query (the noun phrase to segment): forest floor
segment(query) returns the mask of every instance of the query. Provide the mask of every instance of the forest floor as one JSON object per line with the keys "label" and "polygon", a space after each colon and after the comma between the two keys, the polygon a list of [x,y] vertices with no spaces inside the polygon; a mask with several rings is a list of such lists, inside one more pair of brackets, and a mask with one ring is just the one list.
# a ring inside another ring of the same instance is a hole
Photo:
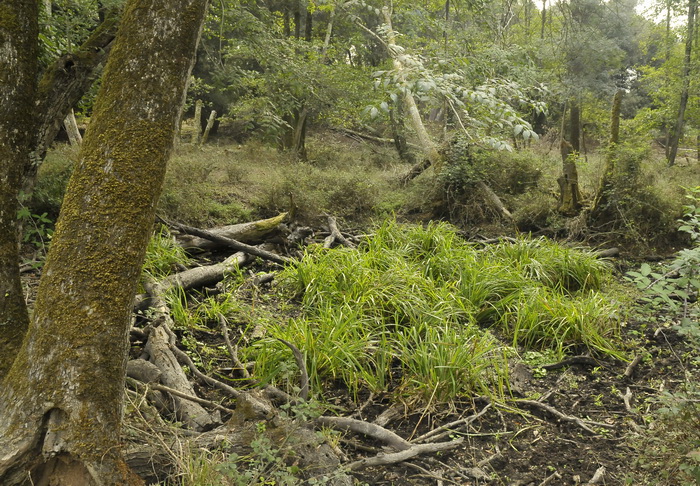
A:
{"label": "forest floor", "polygon": [[[331,384],[322,393],[327,412],[379,424],[410,442],[431,431],[445,432],[440,441],[462,438],[464,442],[454,449],[420,455],[392,464],[358,469],[351,474],[360,485],[477,485],[528,486],[592,484],[617,485],[674,485],[675,471],[663,471],[667,463],[678,468],[678,460],[665,461],[664,445],[652,439],[660,423],[652,418],[667,393],[681,390],[685,384],[699,381],[700,375],[698,349],[676,330],[677,318],[640,307],[622,310],[622,342],[628,361],[586,356],[572,362],[556,363],[544,353],[527,356],[510,370],[510,390],[505,391],[505,400],[493,401],[483,397],[466,397],[448,405],[431,403],[427,406],[403,403],[390,388],[385,394],[360,393],[356,398],[345,387]],[[165,190],[166,217],[185,214],[182,220],[206,226],[210,218],[196,219],[202,199],[215,200],[222,217],[248,218],[251,214],[233,203],[239,200],[254,200],[257,213],[269,215],[287,207],[289,190],[298,190],[295,203],[301,205],[301,215],[317,207],[330,214],[339,207],[346,211],[343,222],[351,225],[355,215],[364,227],[369,219],[385,216],[395,210],[387,200],[375,201],[388,179],[384,174],[397,169],[376,162],[386,156],[384,149],[368,156],[367,172],[378,171],[372,185],[356,174],[341,177],[340,188],[334,171],[342,165],[329,165],[327,174],[318,170],[321,163],[300,167],[275,160],[245,169],[229,165],[230,156],[247,151],[247,147],[216,151],[207,165],[196,171],[188,169],[200,153],[175,164],[173,177],[186,185]],[[276,286],[265,283],[248,292],[238,292],[235,297],[253,308],[268,305],[268,312],[283,320],[301,311],[288,304],[276,306]],[[334,445],[342,463],[350,463],[384,452],[383,444],[368,437],[344,435]],[[224,341],[219,331],[200,329],[184,334],[176,329],[181,348],[203,359],[210,351],[224,349]],[[195,380],[197,395],[228,405],[234,402],[200,380]],[[622,282],[625,271],[638,268],[642,255],[635,255],[629,261],[615,260],[616,278]],[[30,302],[35,292],[40,272],[25,265],[24,279]],[[274,268],[258,261],[244,271],[252,276]],[[232,331],[241,335],[250,332],[250,322],[230,323]],[[282,183],[271,179],[273,166],[290,173]],[[257,184],[240,182],[247,177],[260,182],[259,194],[253,193]],[[226,371],[208,369],[207,373],[230,373],[230,362]],[[27,248],[27,259],[35,259],[31,248]],[[229,254],[215,254],[214,259],[221,260]],[[221,484],[260,484],[264,483],[231,482]],[[231,417],[223,412],[223,423]],[[376,213],[377,204],[386,209]],[[248,193],[237,194],[244,187]]]}

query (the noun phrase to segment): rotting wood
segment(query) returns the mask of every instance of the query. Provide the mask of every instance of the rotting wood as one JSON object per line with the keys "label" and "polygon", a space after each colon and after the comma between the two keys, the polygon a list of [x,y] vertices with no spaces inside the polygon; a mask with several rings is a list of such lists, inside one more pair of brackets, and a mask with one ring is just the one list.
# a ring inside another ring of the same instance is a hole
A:
{"label": "rotting wood", "polygon": [[[261,242],[265,236],[279,229],[280,225],[287,217],[288,213],[284,212],[274,217],[250,222],[213,228],[207,230],[209,233],[214,234],[244,243],[250,244]],[[227,247],[225,245],[215,242],[205,237],[201,237],[191,234],[180,234],[175,236],[179,244],[186,249],[202,249],[206,250]]]}

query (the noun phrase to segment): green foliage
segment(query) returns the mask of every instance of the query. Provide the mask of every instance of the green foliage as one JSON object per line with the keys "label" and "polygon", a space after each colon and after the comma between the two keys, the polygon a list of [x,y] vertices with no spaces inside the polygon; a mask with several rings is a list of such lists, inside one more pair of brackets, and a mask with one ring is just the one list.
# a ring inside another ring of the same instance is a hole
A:
{"label": "green foliage", "polygon": [[[582,346],[597,352],[621,356],[616,345],[618,326],[614,304],[597,292],[609,276],[609,267],[581,250],[561,248],[545,240],[504,243],[482,251],[463,241],[450,225],[403,226],[389,220],[358,250],[341,248],[334,250],[310,249],[299,264],[287,268],[281,278],[282,288],[301,299],[304,315],[273,326],[269,333],[295,344],[305,355],[314,390],[323,390],[325,380],[339,380],[355,394],[364,387],[374,391],[390,389],[406,400],[447,402],[465,394],[501,394],[506,384],[508,348],[501,346],[491,332],[502,333],[515,344],[539,350],[551,347],[559,358],[570,349]],[[257,364],[256,373],[268,380],[289,367],[290,351],[270,337],[248,349]]]}
{"label": "green foliage", "polygon": [[42,265],[48,249],[53,233],[54,221],[48,217],[48,213],[36,214],[32,213],[27,207],[22,205],[17,213],[17,217],[23,230],[22,243],[31,244],[38,253],[38,259],[35,265]]}
{"label": "green foliage", "polygon": [[32,212],[40,214],[47,213],[51,218],[56,219],[58,215],[66,188],[72,172],[73,166],[78,154],[76,148],[65,146],[56,146],[48,152],[46,158],[39,168],[35,185],[32,192],[25,202]]}
{"label": "green foliage", "polygon": [[662,486],[695,486],[700,485],[700,389],[690,376],[685,384],[680,390],[673,392],[665,392],[651,403],[655,408],[654,414],[648,417],[650,433],[646,434],[634,445],[644,453],[639,455],[636,463],[642,471],[627,479],[629,484],[654,484]]}
{"label": "green foliage", "polygon": [[177,267],[185,267],[191,264],[191,260],[184,250],[177,242],[165,226],[159,226],[149,241],[142,271],[158,281],[169,274],[179,271]]}
{"label": "green foliage", "polygon": [[[676,257],[668,267],[660,272],[654,272],[649,264],[642,264],[639,270],[627,272],[627,278],[635,283],[639,289],[645,293],[641,300],[654,308],[662,308],[674,314],[681,314],[682,329],[684,333],[700,338],[700,332],[697,329],[697,323],[693,324],[692,319],[698,316],[697,306],[693,305],[700,293],[700,187],[689,188],[687,197],[691,200],[691,204],[685,206],[685,217],[681,221],[680,231],[688,233],[693,244],[692,248],[687,248],[677,252]],[[696,341],[700,345],[700,339]]]}

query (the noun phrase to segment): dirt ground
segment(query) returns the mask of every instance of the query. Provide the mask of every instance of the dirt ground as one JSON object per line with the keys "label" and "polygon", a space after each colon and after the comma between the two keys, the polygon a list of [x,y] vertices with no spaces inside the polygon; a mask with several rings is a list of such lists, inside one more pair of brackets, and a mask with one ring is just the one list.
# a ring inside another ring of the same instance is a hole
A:
{"label": "dirt ground", "polygon": [[[673,329],[645,328],[639,322],[631,322],[626,325],[624,339],[640,344],[630,356],[642,358],[626,377],[628,363],[616,361],[601,361],[597,364],[576,364],[547,372],[544,376],[532,377],[530,372],[521,373],[513,394],[513,401],[502,407],[493,406],[461,433],[453,435],[466,437],[463,446],[456,450],[424,457],[396,466],[386,466],[356,474],[358,479],[370,485],[433,485],[438,484],[523,486],[597,484],[613,485],[636,484],[628,478],[635,468],[638,451],[634,449],[643,422],[642,415],[648,411],[647,399],[658,395],[663,390],[673,390],[684,381],[686,369],[694,377],[698,377],[698,369],[691,366],[688,347]],[[477,399],[472,403],[465,403],[452,413],[441,415],[422,414],[420,409],[387,425],[404,437],[417,436],[441,425],[477,413],[485,407],[487,402]],[[551,407],[554,411],[522,402],[523,396]],[[574,418],[581,419],[590,431],[583,428]],[[625,393],[628,397],[630,411],[625,404]],[[372,407],[373,414],[381,410],[377,407]],[[556,411],[568,417],[556,416]],[[372,419],[372,412],[365,418]]]}

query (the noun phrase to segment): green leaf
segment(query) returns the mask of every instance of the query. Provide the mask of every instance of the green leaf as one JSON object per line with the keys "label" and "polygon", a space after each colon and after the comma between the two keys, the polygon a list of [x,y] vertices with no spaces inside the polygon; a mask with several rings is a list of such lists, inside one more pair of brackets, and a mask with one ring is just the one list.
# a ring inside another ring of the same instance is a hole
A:
{"label": "green leaf", "polygon": [[646,276],[650,274],[651,272],[651,268],[649,264],[645,263],[641,265],[640,269],[640,273],[644,276]]}

